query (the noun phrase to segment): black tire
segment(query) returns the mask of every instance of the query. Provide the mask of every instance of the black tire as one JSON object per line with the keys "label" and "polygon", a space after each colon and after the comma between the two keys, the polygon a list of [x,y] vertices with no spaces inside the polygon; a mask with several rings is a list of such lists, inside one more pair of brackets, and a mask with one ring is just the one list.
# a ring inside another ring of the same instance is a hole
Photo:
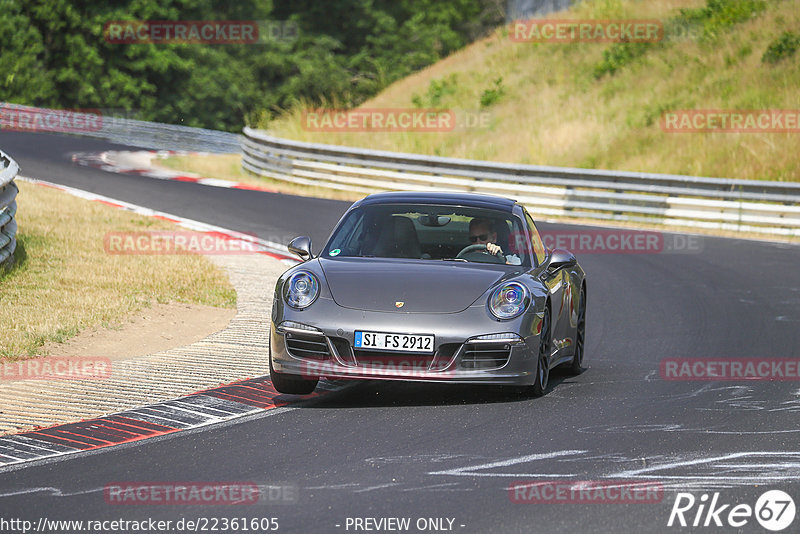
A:
{"label": "black tire", "polygon": [[545,307],[541,328],[539,353],[537,360],[536,378],[534,384],[528,387],[529,394],[534,397],[540,397],[544,395],[547,389],[550,374],[549,359],[552,344],[551,319],[551,314],[549,304]]}
{"label": "black tire", "polygon": [[575,351],[572,362],[568,368],[568,372],[573,375],[578,375],[583,371],[582,364],[584,358],[585,344],[585,331],[586,309],[586,293],[585,286],[582,286],[581,289],[578,314],[578,322],[576,330],[576,340]]}
{"label": "black tire", "polygon": [[318,379],[305,379],[296,375],[277,373],[273,367],[271,355],[269,356],[269,365],[270,377],[273,385],[278,392],[286,394],[303,395],[311,394],[315,389],[318,383]]}

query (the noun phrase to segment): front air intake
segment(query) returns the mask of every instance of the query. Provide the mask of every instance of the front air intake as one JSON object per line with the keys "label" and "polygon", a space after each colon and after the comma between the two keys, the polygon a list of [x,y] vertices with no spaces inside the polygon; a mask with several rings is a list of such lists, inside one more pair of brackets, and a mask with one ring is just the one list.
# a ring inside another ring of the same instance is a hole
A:
{"label": "front air intake", "polygon": [[331,355],[325,338],[322,334],[286,332],[286,346],[289,353],[293,356],[299,358],[319,360],[329,359]]}
{"label": "front air intake", "polygon": [[461,367],[465,369],[478,370],[496,369],[505,366],[508,362],[511,352],[511,344],[500,342],[498,343],[469,343],[465,344],[463,354],[461,360]]}

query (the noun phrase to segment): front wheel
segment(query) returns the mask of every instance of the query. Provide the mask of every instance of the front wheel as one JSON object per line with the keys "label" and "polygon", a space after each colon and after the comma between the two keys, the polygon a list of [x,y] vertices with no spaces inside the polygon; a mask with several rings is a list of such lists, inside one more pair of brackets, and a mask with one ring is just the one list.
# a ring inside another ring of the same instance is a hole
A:
{"label": "front wheel", "polygon": [[586,304],[586,294],[585,287],[581,288],[576,334],[575,350],[572,361],[568,369],[571,374],[576,375],[582,373],[582,364],[584,356],[585,336]]}
{"label": "front wheel", "polygon": [[310,394],[314,391],[318,383],[318,379],[305,379],[297,375],[278,373],[273,369],[272,359],[270,354],[269,361],[269,368],[270,376],[273,386],[278,392],[286,394],[305,395]]}
{"label": "front wheel", "polygon": [[542,397],[545,393],[549,382],[550,366],[551,340],[550,312],[549,304],[545,309],[541,324],[540,339],[540,343],[537,360],[537,367],[534,385],[524,387],[524,391],[525,395],[535,397]]}

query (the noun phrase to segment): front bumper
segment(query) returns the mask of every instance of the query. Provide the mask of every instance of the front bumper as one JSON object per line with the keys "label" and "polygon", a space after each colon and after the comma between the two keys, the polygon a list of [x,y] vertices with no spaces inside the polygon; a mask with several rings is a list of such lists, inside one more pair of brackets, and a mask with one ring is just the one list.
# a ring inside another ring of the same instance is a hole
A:
{"label": "front bumper", "polygon": [[[534,384],[539,346],[539,315],[529,312],[514,321],[498,321],[488,316],[485,307],[476,305],[458,313],[448,314],[415,314],[396,312],[367,312],[339,307],[332,300],[320,298],[309,310],[299,311],[284,308],[273,317],[270,339],[270,355],[274,370],[279,373],[295,375],[313,379],[317,377],[471,383],[524,386]],[[370,351],[353,348],[355,330],[405,334],[435,335],[434,354],[385,351]],[[494,333],[498,339],[477,339]]]}

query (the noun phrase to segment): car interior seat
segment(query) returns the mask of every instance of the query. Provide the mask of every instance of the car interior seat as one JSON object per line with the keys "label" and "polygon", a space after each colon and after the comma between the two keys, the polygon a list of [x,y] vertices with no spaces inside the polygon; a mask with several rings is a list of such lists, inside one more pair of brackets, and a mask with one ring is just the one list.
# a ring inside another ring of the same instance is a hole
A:
{"label": "car interior seat", "polygon": [[385,223],[374,250],[374,255],[380,257],[405,258],[410,258],[419,259],[422,255],[420,243],[418,237],[413,221],[406,217],[402,216],[392,216]]}
{"label": "car interior seat", "polygon": [[497,243],[502,249],[505,254],[511,253],[513,245],[510,241],[510,231],[508,226],[508,222],[504,219],[494,219],[493,222],[495,231],[497,235]]}

